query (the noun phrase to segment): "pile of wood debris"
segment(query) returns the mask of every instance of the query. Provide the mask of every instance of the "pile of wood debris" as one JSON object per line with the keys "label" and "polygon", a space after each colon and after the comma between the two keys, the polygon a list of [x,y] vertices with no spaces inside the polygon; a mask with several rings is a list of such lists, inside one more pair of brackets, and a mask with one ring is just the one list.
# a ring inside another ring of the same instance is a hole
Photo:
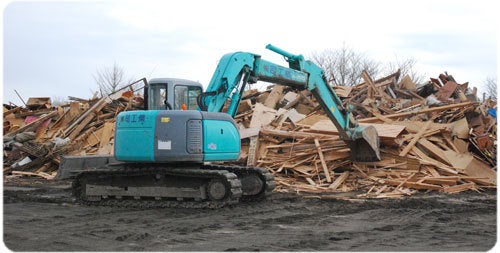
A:
{"label": "pile of wood debris", "polygon": [[3,113],[3,140],[4,144],[3,167],[4,175],[38,176],[48,179],[54,179],[57,174],[61,155],[109,155],[113,153],[113,142],[115,118],[120,111],[142,109],[142,97],[134,95],[129,89],[103,98],[85,99],[70,97],[71,102],[65,105],[55,107],[51,105],[50,98],[42,97],[29,99],[25,107],[13,107],[4,104]]}
{"label": "pile of wood debris", "polygon": [[272,171],[277,181],[277,191],[286,192],[329,193],[359,191],[358,197],[399,197],[413,194],[419,191],[432,190],[451,193],[469,190],[477,191],[496,187],[496,119],[487,112],[496,106],[496,102],[486,100],[479,103],[474,90],[468,88],[468,83],[458,85],[451,75],[442,74],[437,78],[431,78],[427,84],[417,87],[407,75],[398,82],[399,72],[374,81],[363,71],[364,82],[351,87],[333,87],[346,106],[353,105],[353,113],[361,124],[375,125],[381,140],[382,160],[377,162],[351,162],[349,147],[339,138],[337,130],[308,91],[293,90],[277,85],[264,92],[250,91],[244,97],[236,120],[242,126],[243,152],[239,163],[264,167]]}
{"label": "pile of wood debris", "polygon": [[[496,107],[496,102],[489,100],[478,101],[475,89],[468,88],[468,83],[458,84],[451,75],[443,74],[417,87],[408,76],[399,79],[399,72],[374,81],[367,73],[363,72],[364,82],[351,87],[334,87],[345,106],[352,105],[352,112],[361,124],[375,125],[380,137],[382,160],[377,162],[351,162],[349,147],[339,138],[337,130],[308,91],[299,91],[275,84],[265,91],[250,90],[246,91],[235,118],[239,126],[242,140],[242,152],[238,164],[263,167],[271,171],[275,177],[278,191],[316,193],[359,192],[358,197],[399,197],[413,194],[422,190],[433,190],[452,193],[468,190],[478,191],[496,187],[496,118],[490,115],[491,109]],[[61,155],[112,155],[115,117],[120,111],[142,109],[142,97],[128,90],[105,97],[87,100],[70,97],[71,103],[56,107],[50,106],[50,98],[31,98],[25,107],[11,107],[4,104],[4,157],[4,176],[37,176],[52,179],[56,176]]]}

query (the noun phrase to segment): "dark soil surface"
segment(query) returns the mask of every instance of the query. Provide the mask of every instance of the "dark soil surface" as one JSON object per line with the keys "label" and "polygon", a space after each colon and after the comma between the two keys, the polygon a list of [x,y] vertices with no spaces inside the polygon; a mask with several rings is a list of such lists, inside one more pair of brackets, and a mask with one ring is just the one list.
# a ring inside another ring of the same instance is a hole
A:
{"label": "dark soil surface", "polygon": [[483,251],[490,250],[497,242],[496,191],[479,193],[471,192],[456,194],[425,193],[403,199],[342,200],[309,198],[305,196],[275,193],[266,200],[254,203],[243,203],[235,206],[212,210],[196,209],[162,208],[145,210],[140,209],[84,206],[75,204],[68,181],[45,181],[30,179],[10,180],[3,185],[4,202],[3,207],[3,238],[5,246],[14,251]]}

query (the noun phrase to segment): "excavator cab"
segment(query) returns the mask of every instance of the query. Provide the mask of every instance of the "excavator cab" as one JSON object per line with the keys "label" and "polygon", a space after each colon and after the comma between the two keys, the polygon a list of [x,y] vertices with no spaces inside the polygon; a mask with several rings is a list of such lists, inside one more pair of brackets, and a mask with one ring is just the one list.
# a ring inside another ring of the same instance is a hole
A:
{"label": "excavator cab", "polygon": [[144,88],[145,104],[145,110],[197,110],[198,106],[196,100],[198,96],[202,93],[202,86],[200,83],[184,79],[170,78],[155,78],[150,80]]}

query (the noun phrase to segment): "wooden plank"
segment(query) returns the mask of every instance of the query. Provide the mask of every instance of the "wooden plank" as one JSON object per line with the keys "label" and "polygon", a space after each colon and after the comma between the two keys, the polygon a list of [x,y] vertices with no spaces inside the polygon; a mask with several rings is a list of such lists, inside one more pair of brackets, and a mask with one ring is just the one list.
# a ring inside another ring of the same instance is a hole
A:
{"label": "wooden plank", "polygon": [[261,126],[270,124],[274,119],[276,115],[276,110],[275,110],[264,105],[260,103],[256,103],[254,107],[254,109],[249,127],[261,127]]}
{"label": "wooden plank", "polygon": [[362,72],[362,76],[366,84],[367,82],[368,86],[368,97],[371,98],[375,95],[379,94],[378,93],[377,88],[376,88],[374,83],[372,79],[366,71],[367,70],[363,70]]}
{"label": "wooden plank", "polygon": [[433,121],[427,121],[427,122],[424,126],[413,138],[410,142],[399,154],[399,156],[406,156],[408,153],[414,146],[418,141],[420,137],[424,134],[429,126],[432,122]]}
{"label": "wooden plank", "polygon": [[74,140],[87,125],[96,117],[96,114],[92,112],[93,113],[88,114],[76,127],[68,136],[70,140]]}
{"label": "wooden plank", "polygon": [[332,181],[328,168],[324,159],[323,153],[321,147],[317,138],[314,139],[314,140],[317,151],[322,165],[323,171],[324,171],[327,182],[332,182]]}
{"label": "wooden plank", "polygon": [[398,185],[397,186],[394,190],[395,191],[396,191],[400,188],[406,183],[410,181],[417,173],[413,173],[405,179]]}
{"label": "wooden plank", "polygon": [[[107,104],[111,103],[113,101],[108,97],[104,97],[99,100],[91,107],[77,118],[74,122],[63,131],[63,137],[67,137],[76,127],[80,125],[82,121],[88,119],[89,114],[94,114],[95,116],[95,113],[100,111]],[[80,132],[83,128],[83,126],[81,130],[80,128]]]}
{"label": "wooden plank", "polygon": [[[444,187],[438,185],[423,183],[414,182],[410,182],[406,181],[408,182],[403,182],[402,186],[415,189],[426,190],[440,190]],[[401,185],[401,181],[389,179],[383,179],[384,182],[390,185],[397,186]]]}
{"label": "wooden plank", "polygon": [[[411,116],[428,113],[433,112],[445,111],[445,110],[458,108],[462,108],[476,104],[478,104],[475,102],[462,102],[464,103],[460,103],[442,106],[438,107],[434,107],[425,109],[422,109],[416,112],[410,111],[411,112],[394,113],[396,114],[384,115],[384,116],[391,119],[409,116]],[[366,118],[358,120],[358,122],[366,122],[364,123],[377,121],[380,120],[376,117],[369,117],[371,118]]]}
{"label": "wooden plank", "polygon": [[14,175],[34,176],[36,176],[44,178],[48,180],[50,180],[54,179],[55,176],[53,176],[49,174],[42,172],[37,172],[39,173],[34,172],[20,171],[12,171],[11,173]]}
{"label": "wooden plank", "polygon": [[[270,124],[274,119],[276,114],[276,110],[267,107],[260,103],[256,103],[253,112],[252,117],[249,128],[259,128],[264,125]],[[258,136],[250,137],[250,145],[248,153],[247,162],[247,166],[254,166],[258,159],[259,154],[257,152],[259,149],[259,140]]]}
{"label": "wooden plank", "polygon": [[348,177],[349,176],[349,172],[347,171],[345,171],[338,177],[337,178],[332,184],[327,187],[332,190],[336,190]]}
{"label": "wooden plank", "polygon": [[438,169],[450,174],[458,174],[458,171],[455,170],[451,168],[447,165],[440,162],[428,156],[418,148],[414,148],[410,151],[416,154],[421,159],[420,162],[422,164],[431,165]]}
{"label": "wooden plank", "polygon": [[[312,114],[308,115],[303,119],[297,122],[297,124],[311,126],[318,122],[323,120],[332,122],[331,121],[326,115],[318,114],[314,113],[316,114]],[[332,124],[333,126],[333,123]]]}
{"label": "wooden plank", "polygon": [[370,112],[376,117],[382,121],[388,124],[394,123],[393,122],[393,120],[392,120],[388,118],[387,118],[379,112],[378,112],[375,110],[371,110]]}
{"label": "wooden plank", "polygon": [[297,112],[296,109],[292,108],[293,109],[286,110],[286,112],[284,112],[282,116],[282,120],[285,121],[286,119],[290,119],[291,122],[296,123],[301,120],[305,118],[307,116],[303,114]]}
{"label": "wooden plank", "polygon": [[[380,138],[384,138],[393,139],[398,137],[406,127],[401,125],[383,124],[377,124],[373,123],[371,124],[365,123],[361,123],[360,126],[374,126]],[[320,120],[311,126],[310,129],[316,131],[327,134],[329,133],[334,134],[338,134],[338,130],[330,119],[323,119],[325,120]]]}
{"label": "wooden plank", "polygon": [[449,165],[453,165],[452,164],[448,158],[445,155],[443,150],[429,141],[425,138],[422,138],[418,140],[418,144],[419,144],[432,154],[434,155],[434,158],[436,158],[440,161],[445,163]]}
{"label": "wooden plank", "polygon": [[425,167],[433,177],[438,177],[442,176],[437,172],[437,170],[430,166],[425,166]]}
{"label": "wooden plank", "polygon": [[443,192],[452,193],[456,193],[472,189],[476,188],[475,187],[475,183],[471,182],[469,183],[467,183],[459,185],[451,186],[447,186],[443,187]]}
{"label": "wooden plank", "polygon": [[306,180],[309,184],[313,186],[317,186],[317,184],[310,178],[306,178]]}
{"label": "wooden plank", "polygon": [[438,177],[426,177],[421,179],[422,182],[441,185],[456,185],[460,178],[459,176],[442,176]]}
{"label": "wooden plank", "polygon": [[[405,126],[407,131],[411,133],[417,133],[424,127],[427,122],[432,120],[424,121],[418,121],[413,120],[409,121],[396,121],[392,124]],[[450,130],[450,126],[449,124],[437,123],[433,122],[429,125],[428,130],[431,131],[448,131]]]}
{"label": "wooden plank", "polygon": [[244,139],[249,137],[258,136],[260,132],[260,127],[250,127],[252,128],[247,128],[239,129],[240,139]]}
{"label": "wooden plank", "polygon": [[267,98],[264,102],[264,106],[274,109],[279,101],[282,99],[283,95],[283,91],[285,87],[286,86],[280,85],[275,85],[274,87]]}
{"label": "wooden plank", "polygon": [[99,148],[103,148],[105,146],[109,144],[111,138],[113,138],[114,130],[115,127],[114,122],[105,122],[103,128],[101,135],[99,144]]}
{"label": "wooden plank", "polygon": [[297,131],[291,131],[277,130],[265,128],[261,128],[261,131],[260,129],[261,134],[274,136],[286,138],[330,138],[338,140],[340,140],[340,137],[336,136],[328,135],[330,134],[313,133]]}
{"label": "wooden plank", "polygon": [[254,137],[250,137],[250,143],[248,153],[247,162],[247,166],[255,166],[257,159],[257,153],[259,140],[258,136],[252,136]]}
{"label": "wooden plank", "polygon": [[287,104],[297,100],[298,99],[302,98],[301,97],[300,95],[294,92],[290,91],[284,95],[280,101],[285,103]]}

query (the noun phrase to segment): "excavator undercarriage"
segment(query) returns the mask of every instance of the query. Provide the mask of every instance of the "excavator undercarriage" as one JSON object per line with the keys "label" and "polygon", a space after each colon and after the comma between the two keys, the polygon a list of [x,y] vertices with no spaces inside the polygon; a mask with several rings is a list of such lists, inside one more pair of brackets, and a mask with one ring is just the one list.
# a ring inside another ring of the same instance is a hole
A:
{"label": "excavator undercarriage", "polygon": [[253,201],[261,199],[272,192],[275,186],[272,175],[266,170],[261,168],[206,164],[188,164],[176,165],[172,164],[116,163],[88,171],[80,172],[73,181],[73,193],[78,202],[91,205],[119,206],[149,208],[154,207],[212,208],[217,208],[237,203],[243,201]]}

